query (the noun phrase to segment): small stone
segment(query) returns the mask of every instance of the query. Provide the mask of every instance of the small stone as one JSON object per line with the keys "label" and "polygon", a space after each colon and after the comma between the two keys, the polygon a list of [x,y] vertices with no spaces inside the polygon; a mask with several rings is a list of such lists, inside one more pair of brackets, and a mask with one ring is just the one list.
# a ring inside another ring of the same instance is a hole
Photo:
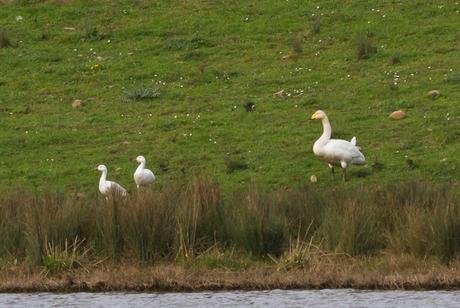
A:
{"label": "small stone", "polygon": [[83,105],[82,101],[78,99],[75,99],[72,103],[72,107],[76,109],[78,109],[82,107]]}
{"label": "small stone", "polygon": [[286,54],[288,55],[283,55],[282,58],[283,60],[287,60],[291,58],[293,56],[290,54]]}
{"label": "small stone", "polygon": [[274,93],[273,96],[276,97],[284,97],[285,95],[285,90],[283,89],[279,91]]}
{"label": "small stone", "polygon": [[316,175],[311,175],[310,180],[311,183],[317,183],[318,180]]}
{"label": "small stone", "polygon": [[432,90],[428,92],[427,95],[429,97],[433,99],[435,99],[439,97],[441,93],[440,92],[439,90]]}
{"label": "small stone", "polygon": [[406,113],[401,110],[396,111],[392,112],[389,116],[389,118],[391,118],[395,120],[400,120],[406,117]]}

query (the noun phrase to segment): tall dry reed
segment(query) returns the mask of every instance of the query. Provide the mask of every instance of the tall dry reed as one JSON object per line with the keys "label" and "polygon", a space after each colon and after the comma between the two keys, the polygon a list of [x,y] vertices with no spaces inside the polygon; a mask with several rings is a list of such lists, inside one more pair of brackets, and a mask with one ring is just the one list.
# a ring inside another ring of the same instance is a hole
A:
{"label": "tall dry reed", "polygon": [[78,239],[82,242],[72,254],[78,254],[78,249],[97,260],[109,258],[114,261],[147,262],[169,261],[191,259],[210,251],[214,247],[231,250],[233,255],[243,255],[256,258],[280,257],[292,250],[292,243],[299,239],[323,253],[338,253],[352,256],[371,255],[389,252],[396,254],[408,254],[418,257],[435,257],[446,263],[458,257],[460,245],[460,203],[458,199],[457,187],[453,184],[437,184],[426,182],[414,182],[385,186],[371,185],[349,189],[329,189],[312,186],[294,190],[267,191],[255,187],[224,194],[220,190],[218,184],[209,176],[196,176],[187,184],[175,183],[162,188],[140,191],[127,199],[115,198],[107,201],[100,197],[75,198],[59,193],[15,193],[1,196],[0,204],[0,259],[12,259],[28,262],[32,265],[43,265],[49,258],[50,244],[55,255],[65,256],[66,245]]}

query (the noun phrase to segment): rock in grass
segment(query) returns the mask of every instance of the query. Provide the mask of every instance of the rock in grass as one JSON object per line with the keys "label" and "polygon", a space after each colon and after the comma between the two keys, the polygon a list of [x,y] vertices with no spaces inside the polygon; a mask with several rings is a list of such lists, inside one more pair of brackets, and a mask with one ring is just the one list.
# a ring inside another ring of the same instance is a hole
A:
{"label": "rock in grass", "polygon": [[316,175],[311,175],[310,180],[311,183],[317,183],[318,180]]}
{"label": "rock in grass", "polygon": [[283,89],[277,92],[273,93],[273,97],[284,97],[285,95],[285,90]]}
{"label": "rock in grass", "polygon": [[389,118],[396,120],[400,120],[405,118],[406,117],[406,113],[404,111],[400,110],[392,112],[389,116]]}
{"label": "rock in grass", "polygon": [[429,97],[433,99],[435,99],[439,97],[441,93],[440,92],[439,90],[432,90],[428,92],[427,95]]}
{"label": "rock in grass", "polygon": [[74,109],[78,109],[82,107],[83,106],[83,102],[81,100],[77,99],[76,99],[72,102],[72,106]]}

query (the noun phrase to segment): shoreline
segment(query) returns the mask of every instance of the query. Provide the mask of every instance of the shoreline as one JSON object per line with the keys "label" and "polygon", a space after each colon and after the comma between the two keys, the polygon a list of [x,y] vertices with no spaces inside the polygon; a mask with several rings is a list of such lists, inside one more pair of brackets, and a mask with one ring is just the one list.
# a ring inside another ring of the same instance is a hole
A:
{"label": "shoreline", "polygon": [[89,272],[82,269],[75,271],[47,276],[43,271],[31,272],[23,268],[9,269],[0,271],[0,293],[70,292],[189,292],[212,291],[246,291],[284,289],[296,290],[317,289],[339,289],[348,288],[365,290],[456,290],[460,289],[460,276],[457,267],[437,266],[425,267],[417,269],[413,268],[400,271],[393,270],[386,273],[378,269],[356,271],[357,263],[352,266],[341,270],[339,264],[329,269],[323,267],[310,270],[287,270],[280,271],[273,267],[258,267],[242,270],[193,268],[177,265],[139,266],[120,266],[99,268]]}

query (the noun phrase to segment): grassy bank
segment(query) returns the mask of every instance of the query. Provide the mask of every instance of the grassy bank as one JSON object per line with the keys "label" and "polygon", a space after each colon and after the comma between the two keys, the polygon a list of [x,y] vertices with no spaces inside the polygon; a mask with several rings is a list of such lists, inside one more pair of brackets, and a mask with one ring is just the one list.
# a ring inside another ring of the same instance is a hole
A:
{"label": "grassy bank", "polygon": [[[384,263],[392,263],[408,276],[399,283],[434,266],[443,270],[445,274],[455,272],[460,244],[460,204],[456,185],[415,182],[389,186],[369,186],[351,189],[344,188],[332,190],[309,186],[296,190],[264,191],[255,187],[249,190],[223,194],[213,180],[205,176],[197,176],[188,184],[168,185],[167,189],[146,191],[128,199],[106,200],[88,197],[65,197],[55,193],[29,195],[25,193],[3,196],[0,202],[0,263],[3,275],[8,275],[11,269],[18,266],[51,278],[67,273],[82,273],[87,279],[95,271],[109,268],[109,272],[121,266],[155,268],[167,265],[192,271],[200,269],[204,272],[225,271],[235,274],[255,270],[265,273],[274,272],[296,273],[328,268],[337,273],[336,280],[344,279],[353,273],[365,276],[366,270],[379,275],[367,277],[365,286],[375,279],[382,286],[385,278],[392,274],[391,265],[386,272]],[[350,269],[345,274],[339,270],[343,267]],[[369,266],[360,270],[366,259]]]}
{"label": "grassy bank", "polygon": [[[209,170],[226,189],[253,182],[273,188],[303,186],[314,173],[319,179],[318,185],[336,185],[329,177],[327,168],[311,154],[311,146],[321,132],[319,124],[307,124],[306,118],[317,109],[324,109],[332,121],[334,137],[348,139],[355,135],[369,162],[369,167],[361,172],[352,169],[353,184],[374,183],[381,184],[420,178],[442,181],[460,177],[460,168],[454,158],[458,152],[459,111],[458,22],[460,6],[456,1],[349,1],[345,3],[334,1],[273,0],[255,1],[81,1],[0,1],[0,29],[10,44],[0,49],[1,66],[0,87],[0,189],[22,186],[35,187],[59,187],[74,191],[93,192],[99,176],[91,169],[102,162],[109,167],[109,176],[129,188],[134,188],[132,174],[136,166],[132,161],[137,155],[144,155],[157,175],[159,184],[190,176],[197,170]],[[409,116],[400,122],[387,119],[389,113],[400,108]],[[434,100],[425,95],[434,88],[442,94]],[[73,99],[82,100],[82,108],[72,108]],[[285,89],[285,97],[272,97],[280,89]],[[370,167],[376,160],[378,169]],[[251,102],[256,108],[246,108]]]}

